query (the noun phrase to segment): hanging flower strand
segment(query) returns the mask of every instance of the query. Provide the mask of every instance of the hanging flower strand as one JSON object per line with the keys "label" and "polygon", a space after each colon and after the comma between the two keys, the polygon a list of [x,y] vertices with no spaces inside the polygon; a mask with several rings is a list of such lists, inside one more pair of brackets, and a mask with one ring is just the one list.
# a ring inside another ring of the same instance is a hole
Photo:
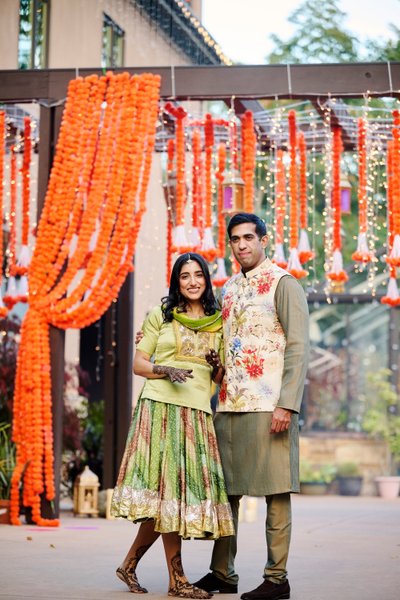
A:
{"label": "hanging flower strand", "polygon": [[7,264],[8,276],[7,287],[4,299],[4,304],[10,309],[19,302],[16,276],[16,235],[17,237],[16,226],[17,198],[17,158],[15,146],[13,145],[10,149],[10,200],[9,223],[9,235]]}
{"label": "hanging flower strand", "polygon": [[176,120],[175,128],[176,146],[176,168],[177,172],[176,193],[176,224],[173,233],[173,251],[180,253],[186,252],[192,249],[187,240],[185,229],[185,218],[184,213],[186,202],[185,162],[185,121],[187,114],[186,110],[181,106],[176,107],[170,103],[165,104],[165,110],[171,114]]}
{"label": "hanging flower strand", "polygon": [[386,261],[390,266],[399,267],[400,265],[400,111],[394,109],[393,114],[393,127],[392,132],[393,136],[392,151],[392,209],[391,211],[393,224],[391,233],[392,235],[392,245]]}
{"label": "hanging flower strand", "polygon": [[358,173],[359,177],[358,188],[359,227],[357,246],[356,250],[352,255],[352,259],[357,262],[368,263],[372,258],[368,248],[367,235],[367,160],[366,127],[366,120],[361,117],[358,121]]}
{"label": "hanging flower strand", "polygon": [[223,189],[222,184],[224,179],[224,175],[226,164],[226,145],[222,142],[218,147],[218,166],[216,174],[217,184],[217,193],[218,201],[217,205],[218,215],[218,243],[217,266],[217,270],[213,279],[213,284],[217,287],[222,287],[228,279],[225,266],[226,236],[226,227],[225,218],[223,212]]}
{"label": "hanging flower strand", "polygon": [[242,120],[242,151],[241,172],[244,183],[244,208],[245,212],[254,212],[254,178],[256,162],[256,137],[254,127],[253,113],[249,110],[244,113]]}
{"label": "hanging flower strand", "polygon": [[[132,265],[138,229],[146,207],[145,200],[154,145],[159,95],[160,77],[149,74],[130,77],[128,73],[108,74],[102,77],[92,76],[70,82],[54,160],[44,206],[38,228],[38,236],[30,268],[30,304],[22,326],[14,398],[13,438],[16,444],[16,467],[12,477],[10,514],[12,524],[19,525],[20,486],[23,477],[23,505],[32,507],[32,520],[39,525],[58,526],[58,519],[44,519],[41,514],[41,493],[51,502],[55,496],[50,362],[49,325],[61,328],[82,328],[98,320],[116,297]],[[97,240],[90,257],[85,260],[98,219],[100,224]],[[74,252],[69,256],[69,245],[74,236],[78,237]]]}
{"label": "hanging flower strand", "polygon": [[301,266],[298,254],[298,209],[297,186],[297,177],[296,154],[297,143],[296,122],[296,114],[294,110],[290,110],[288,115],[289,133],[290,165],[289,175],[290,187],[289,195],[290,199],[289,237],[290,252],[287,269],[292,275],[298,279],[305,277],[308,273]]}
{"label": "hanging flower strand", "polygon": [[5,115],[4,111],[0,111],[0,266],[1,264],[0,273],[0,318],[4,318],[7,314],[8,310],[3,301],[1,289],[2,285],[2,277],[3,253],[3,198],[4,188],[3,184],[4,176],[5,148]]}
{"label": "hanging flower strand", "polygon": [[214,127],[212,117],[208,112],[205,116],[204,130],[205,138],[205,198],[204,233],[202,240],[202,244],[199,252],[207,261],[211,262],[217,257],[217,250],[213,239],[212,230],[212,203],[213,199],[212,182],[212,162],[214,142]]}
{"label": "hanging flower strand", "polygon": [[[387,241],[388,251],[388,255],[391,252],[393,244],[393,188],[395,184],[393,177],[393,140],[389,140],[387,147],[387,205],[388,237]],[[386,295],[381,298],[381,303],[393,306],[400,306],[400,296],[396,278],[397,267],[389,265],[389,277]]]}
{"label": "hanging flower strand", "polygon": [[332,127],[332,134],[333,138],[332,143],[332,205],[333,227],[333,255],[331,271],[327,273],[327,277],[330,281],[339,282],[344,282],[348,280],[348,275],[343,269],[343,260],[341,250],[342,245],[341,236],[341,216],[340,193],[340,163],[342,148],[342,140],[340,127]]}
{"label": "hanging flower strand", "polygon": [[192,152],[193,156],[192,175],[192,233],[191,238],[193,249],[198,250],[201,244],[200,227],[200,218],[202,194],[202,175],[201,152],[201,135],[200,130],[196,128],[193,132],[192,137]]}
{"label": "hanging flower strand", "polygon": [[278,149],[276,153],[275,168],[275,249],[273,258],[273,262],[282,268],[286,270],[287,264],[284,251],[284,225],[286,213],[286,178],[284,160],[283,161],[284,153],[283,149]]}
{"label": "hanging flower strand", "polygon": [[172,266],[172,236],[173,220],[175,219],[176,201],[176,180],[174,167],[175,147],[175,142],[172,138],[167,141],[167,174],[166,193],[168,197],[167,200],[167,237],[166,260],[166,283],[168,288]]}
{"label": "hanging flower strand", "polygon": [[298,247],[299,259],[302,264],[303,264],[314,258],[315,253],[311,250],[307,231],[308,223],[307,187],[307,162],[306,145],[304,133],[300,131],[298,138],[298,144],[300,164],[299,171],[299,179],[300,215],[300,238]]}

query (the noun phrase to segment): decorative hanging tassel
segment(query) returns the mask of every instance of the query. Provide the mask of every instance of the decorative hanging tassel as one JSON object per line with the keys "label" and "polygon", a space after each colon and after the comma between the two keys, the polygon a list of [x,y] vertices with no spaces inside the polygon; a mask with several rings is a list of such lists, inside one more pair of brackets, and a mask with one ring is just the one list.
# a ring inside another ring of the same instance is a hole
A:
{"label": "decorative hanging tassel", "polygon": [[303,269],[299,259],[298,252],[297,248],[291,248],[287,268],[288,272],[292,275],[297,279],[300,279],[306,276],[309,273]]}
{"label": "decorative hanging tassel", "polygon": [[396,234],[394,237],[393,244],[389,255],[386,260],[386,261],[389,265],[399,267],[400,265],[400,235]]}
{"label": "decorative hanging tassel", "polygon": [[188,242],[188,241],[184,224],[176,226],[173,230],[173,245],[172,250],[173,252],[184,253],[192,250],[192,246]]}
{"label": "decorative hanging tassel", "polygon": [[15,276],[10,276],[7,282],[6,292],[3,300],[5,305],[11,310],[14,305],[18,303],[18,291],[17,284]]}
{"label": "decorative hanging tassel", "polygon": [[332,130],[333,137],[332,144],[332,202],[333,224],[333,253],[331,269],[326,275],[329,280],[335,282],[344,282],[348,280],[348,275],[343,269],[343,260],[341,250],[342,245],[341,238],[341,216],[340,193],[340,162],[342,147],[341,129],[335,126]]}
{"label": "decorative hanging tassel", "polygon": [[311,249],[308,237],[307,229],[308,223],[307,189],[307,162],[306,145],[304,133],[300,131],[298,138],[299,157],[300,161],[299,171],[300,203],[300,237],[298,246],[299,260],[303,264],[314,258],[315,254]]}
{"label": "decorative hanging tassel", "polygon": [[297,139],[296,132],[296,114],[294,110],[290,110],[288,115],[289,133],[290,159],[290,224],[289,228],[290,232],[289,238],[290,252],[287,269],[291,275],[298,279],[308,276],[308,272],[301,267],[297,248],[298,244],[298,217],[297,194],[297,178],[296,155],[296,143]]}
{"label": "decorative hanging tassel", "polygon": [[22,245],[19,254],[16,265],[15,270],[17,275],[23,275],[27,273],[31,258],[30,248],[26,245]]}
{"label": "decorative hanging tassel", "polygon": [[19,281],[18,290],[18,298],[20,302],[24,302],[24,303],[28,302],[28,297],[29,293],[28,288],[28,279],[26,275],[22,275]]}
{"label": "decorative hanging tassel", "polygon": [[204,233],[201,246],[199,252],[208,262],[212,262],[216,258],[217,252],[214,241],[211,227],[207,227],[204,229]]}
{"label": "decorative hanging tassel", "polygon": [[357,247],[356,251],[352,255],[352,259],[357,262],[367,263],[371,261],[371,254],[369,251],[366,232],[360,232],[358,235]]}
{"label": "decorative hanging tassel", "polygon": [[217,258],[217,270],[213,279],[212,282],[216,287],[222,287],[226,282],[229,278],[226,272],[225,262],[224,258]]}
{"label": "decorative hanging tassel", "polygon": [[285,256],[283,244],[278,242],[275,246],[275,251],[273,256],[272,261],[280,267],[284,269],[286,269],[288,264]]}
{"label": "decorative hanging tassel", "polygon": [[400,297],[398,288],[396,280],[396,270],[393,266],[390,270],[390,275],[387,290],[387,295],[381,298],[381,303],[389,305],[394,307],[400,305]]}
{"label": "decorative hanging tassel", "polygon": [[2,297],[1,288],[0,291],[0,318],[4,318],[6,317],[8,313],[8,309],[4,304]]}
{"label": "decorative hanging tassel", "polygon": [[175,145],[176,167],[176,224],[173,231],[173,243],[172,252],[184,253],[193,250],[187,239],[185,228],[185,224],[184,211],[186,203],[185,159],[185,121],[187,114],[186,110],[181,106],[175,107],[172,103],[168,102],[165,106],[165,110],[176,119],[175,126]]}
{"label": "decorative hanging tassel", "polygon": [[205,132],[205,186],[206,190],[205,197],[205,208],[204,233],[201,246],[199,252],[206,260],[210,262],[214,260],[218,253],[213,239],[212,230],[212,157],[214,141],[214,130],[212,117],[210,113],[206,113],[205,118],[204,130]]}
{"label": "decorative hanging tassel", "polygon": [[333,255],[331,271],[327,274],[327,278],[332,281],[339,282],[344,282],[348,280],[348,275],[343,269],[343,260],[341,251],[338,249],[334,251]]}
{"label": "decorative hanging tassel", "polygon": [[193,226],[190,233],[190,241],[192,246],[195,250],[199,248],[201,245],[201,239],[199,229],[197,226]]}
{"label": "decorative hanging tassel", "polygon": [[286,179],[285,166],[283,160],[284,153],[283,150],[279,149],[276,154],[275,171],[275,251],[272,261],[282,268],[286,270],[287,262],[284,251],[284,224],[286,212]]}
{"label": "decorative hanging tassel", "polygon": [[303,264],[314,258],[315,254],[311,249],[307,232],[304,228],[300,230],[300,235],[298,248],[299,260]]}
{"label": "decorative hanging tassel", "polygon": [[367,156],[366,133],[366,121],[363,117],[358,120],[358,158],[359,162],[358,171],[359,178],[358,191],[359,221],[359,230],[357,247],[356,251],[352,254],[352,260],[358,262],[367,263],[372,260],[372,255],[369,250],[367,239],[367,205],[368,201],[367,188]]}

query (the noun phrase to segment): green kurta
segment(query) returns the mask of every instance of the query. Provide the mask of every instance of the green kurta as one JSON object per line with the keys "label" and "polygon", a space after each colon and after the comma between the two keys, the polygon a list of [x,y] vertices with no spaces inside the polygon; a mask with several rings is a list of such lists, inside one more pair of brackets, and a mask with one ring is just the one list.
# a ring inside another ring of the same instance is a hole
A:
{"label": "green kurta", "polygon": [[272,412],[261,412],[237,413],[217,412],[214,421],[228,495],[240,495],[263,496],[273,494],[299,491],[298,413],[300,408],[308,359],[309,334],[308,325],[308,309],[304,293],[298,282],[291,277],[283,276],[277,287],[275,297],[275,305],[286,339],[282,385],[278,406],[289,409],[293,411],[291,426],[287,432],[276,434],[269,434]]}

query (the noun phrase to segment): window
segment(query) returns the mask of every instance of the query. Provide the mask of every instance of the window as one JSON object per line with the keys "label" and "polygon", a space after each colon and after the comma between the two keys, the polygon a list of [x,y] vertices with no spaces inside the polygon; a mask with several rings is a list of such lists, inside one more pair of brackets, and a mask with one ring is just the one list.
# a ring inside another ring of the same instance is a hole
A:
{"label": "window", "polygon": [[50,0],[20,0],[20,6],[19,13],[20,17],[19,26],[18,63],[20,69],[34,69],[45,68],[47,64],[48,17]]}
{"label": "window", "polygon": [[103,14],[103,25],[102,48],[102,68],[111,68],[123,66],[124,36],[124,31],[109,17],[105,14]]}

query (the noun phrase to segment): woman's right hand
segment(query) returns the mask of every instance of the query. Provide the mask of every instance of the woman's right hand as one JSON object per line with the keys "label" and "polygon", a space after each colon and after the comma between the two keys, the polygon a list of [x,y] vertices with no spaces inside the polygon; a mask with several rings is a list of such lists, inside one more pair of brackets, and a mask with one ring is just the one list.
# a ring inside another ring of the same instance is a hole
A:
{"label": "woman's right hand", "polygon": [[156,374],[164,375],[173,383],[184,383],[187,378],[193,378],[192,369],[177,368],[170,366],[157,365],[153,365],[153,373]]}
{"label": "woman's right hand", "polygon": [[140,330],[136,333],[135,340],[135,345],[136,345],[141,341],[144,336],[144,334],[142,330]]}

